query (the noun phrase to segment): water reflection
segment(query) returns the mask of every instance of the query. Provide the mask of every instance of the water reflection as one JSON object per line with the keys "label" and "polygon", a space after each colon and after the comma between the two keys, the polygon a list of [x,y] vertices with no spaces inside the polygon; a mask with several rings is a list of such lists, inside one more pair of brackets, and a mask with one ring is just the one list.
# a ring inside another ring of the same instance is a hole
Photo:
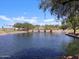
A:
{"label": "water reflection", "polygon": [[15,34],[17,38],[20,37],[20,38],[23,37],[21,38],[26,37],[32,37],[33,33],[29,33],[25,34],[26,33],[21,33],[19,34]]}
{"label": "water reflection", "polygon": [[4,55],[8,55],[12,57],[8,59],[13,59],[11,58],[16,59],[29,59],[27,58],[34,59],[38,59],[36,58],[41,59],[46,59],[46,58],[50,59],[48,58],[53,59],[59,59],[60,56],[64,55],[66,51],[66,47],[69,43],[73,41],[71,37],[69,37],[62,33],[19,33],[21,34],[16,34],[8,35],[0,36],[0,56]]}
{"label": "water reflection", "polygon": [[66,55],[69,55],[74,56],[78,54],[79,54],[79,39],[75,38],[73,38],[72,42],[69,43],[66,49],[68,49],[66,51]]}
{"label": "water reflection", "polygon": [[[53,59],[51,58],[57,59],[61,56],[63,55],[63,51],[62,53],[60,52],[53,51],[52,49],[48,49],[44,48],[38,49],[30,48],[32,49],[26,50],[26,49],[20,52],[19,52],[13,56],[11,57],[14,58],[19,58],[19,59],[23,58],[26,59],[24,58],[28,59],[26,58],[30,59],[28,58],[33,59],[50,59],[48,58]],[[61,53],[61,54],[60,55],[60,53]]]}

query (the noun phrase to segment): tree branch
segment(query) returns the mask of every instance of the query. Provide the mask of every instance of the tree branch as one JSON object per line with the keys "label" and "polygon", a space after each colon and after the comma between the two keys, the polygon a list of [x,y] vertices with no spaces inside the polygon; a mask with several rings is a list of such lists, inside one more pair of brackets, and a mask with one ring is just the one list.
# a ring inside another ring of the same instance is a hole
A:
{"label": "tree branch", "polygon": [[69,0],[62,3],[64,5],[70,2],[77,1],[79,1],[79,0]]}

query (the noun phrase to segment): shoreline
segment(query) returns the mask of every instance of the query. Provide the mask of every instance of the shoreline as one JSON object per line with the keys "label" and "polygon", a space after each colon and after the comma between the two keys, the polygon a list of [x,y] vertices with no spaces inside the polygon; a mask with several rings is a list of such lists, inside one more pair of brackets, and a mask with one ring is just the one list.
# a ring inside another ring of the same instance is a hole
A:
{"label": "shoreline", "polygon": [[12,32],[6,32],[0,33],[0,37],[2,35],[13,34],[25,33],[27,33],[27,31],[14,31]]}
{"label": "shoreline", "polygon": [[[30,31],[0,31],[0,37],[1,35],[14,34],[23,33],[27,33],[30,32],[28,33],[35,32],[39,32],[39,31],[35,30],[31,31],[33,30],[28,30]],[[52,33],[57,33],[62,32],[62,30],[52,30]],[[42,32],[44,32],[44,30],[40,30],[41,33]],[[51,32],[48,30],[46,30],[46,32]]]}
{"label": "shoreline", "polygon": [[[33,32],[39,32],[39,31],[37,30],[31,30],[27,31],[0,31],[0,35],[1,35],[14,34],[22,33]],[[58,33],[62,32],[66,34],[71,33],[73,33],[73,30],[63,30],[65,31],[61,30],[55,30],[49,31],[51,30],[46,30],[45,32],[47,32]],[[44,31],[45,30],[40,30],[41,33],[42,32],[44,32]],[[79,33],[79,31],[75,32],[78,33]]]}

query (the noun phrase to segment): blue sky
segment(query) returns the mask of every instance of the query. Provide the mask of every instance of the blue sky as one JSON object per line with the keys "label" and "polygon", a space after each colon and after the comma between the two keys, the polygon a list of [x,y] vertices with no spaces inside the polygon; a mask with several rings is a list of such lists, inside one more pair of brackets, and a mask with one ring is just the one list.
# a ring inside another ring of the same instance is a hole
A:
{"label": "blue sky", "polygon": [[41,25],[50,24],[60,24],[60,22],[56,22],[55,19],[56,21],[55,16],[51,16],[49,12],[46,12],[46,18],[44,18],[44,14],[42,10],[39,9],[39,6],[40,0],[0,0],[0,27],[4,26],[7,27],[11,27],[7,25],[13,25],[14,23],[21,22],[28,22],[36,25],[37,24]]}

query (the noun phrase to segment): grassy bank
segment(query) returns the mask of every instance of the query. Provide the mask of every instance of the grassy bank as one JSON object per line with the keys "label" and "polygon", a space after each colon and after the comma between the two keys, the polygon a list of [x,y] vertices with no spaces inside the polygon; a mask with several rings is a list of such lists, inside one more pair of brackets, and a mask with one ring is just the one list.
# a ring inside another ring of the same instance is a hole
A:
{"label": "grassy bank", "polygon": [[0,30],[0,35],[12,34],[21,33],[27,33],[27,31],[6,31]]}
{"label": "grassy bank", "polygon": [[[67,29],[63,31],[66,33],[73,33],[75,31],[72,29]],[[79,28],[77,31],[76,29],[76,33],[79,33]]]}
{"label": "grassy bank", "polygon": [[[7,30],[3,31],[5,30],[0,30],[0,35],[6,34],[10,34],[21,33],[27,33],[27,31],[17,31],[11,30]],[[66,30],[63,31],[67,34],[68,33],[73,33],[74,32],[73,29],[68,29]],[[64,30],[53,30],[51,31],[56,33],[57,31],[57,33],[62,31]],[[79,33],[79,29],[75,31],[77,32],[75,33]],[[33,32],[31,31],[29,30],[29,32]]]}

